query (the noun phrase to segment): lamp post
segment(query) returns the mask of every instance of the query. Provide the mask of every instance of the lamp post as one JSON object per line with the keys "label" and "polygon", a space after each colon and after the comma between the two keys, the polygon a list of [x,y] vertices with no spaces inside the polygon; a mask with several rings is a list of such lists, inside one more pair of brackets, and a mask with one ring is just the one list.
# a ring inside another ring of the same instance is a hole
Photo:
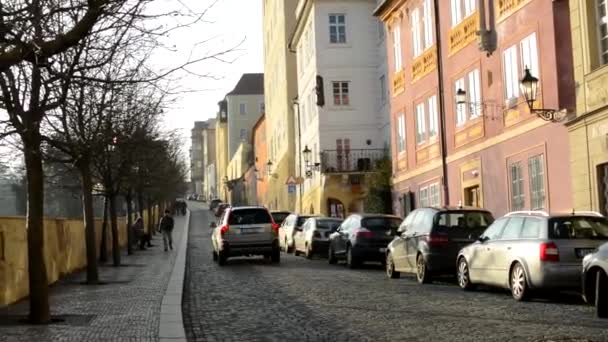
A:
{"label": "lamp post", "polygon": [[535,77],[531,74],[530,69],[526,67],[524,73],[524,77],[520,81],[520,88],[531,113],[546,121],[555,122],[560,122],[567,118],[567,110],[561,110],[538,108],[534,108],[534,104],[538,98],[538,93],[539,79]]}
{"label": "lamp post", "polygon": [[466,104],[467,100],[467,95],[466,91],[460,88],[459,88],[456,93],[456,104],[459,105]]}
{"label": "lamp post", "polygon": [[270,178],[272,174],[272,169],[271,169],[273,165],[272,161],[270,160],[268,160],[267,164],[266,162],[267,170],[267,174]]}
{"label": "lamp post", "polygon": [[302,151],[304,160],[306,167],[309,167],[310,163],[310,159],[312,152],[307,145],[305,145],[305,149]]}

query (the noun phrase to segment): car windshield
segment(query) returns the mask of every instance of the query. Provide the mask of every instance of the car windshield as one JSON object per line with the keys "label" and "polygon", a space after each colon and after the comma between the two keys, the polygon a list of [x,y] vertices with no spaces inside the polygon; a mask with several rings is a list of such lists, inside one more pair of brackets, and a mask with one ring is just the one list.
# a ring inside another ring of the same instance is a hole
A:
{"label": "car windshield", "polygon": [[317,220],[316,223],[316,227],[317,229],[326,230],[335,230],[342,222],[342,220],[335,220],[331,219],[333,220]]}
{"label": "car windshield", "polygon": [[608,219],[601,217],[582,217],[561,217],[550,219],[548,223],[548,234],[550,239],[608,239]]}
{"label": "car windshield", "polygon": [[296,226],[299,227],[300,227],[304,224],[307,219],[311,217],[312,216],[299,216],[297,220]]}
{"label": "car windshield", "polygon": [[361,226],[371,231],[396,231],[400,225],[402,220],[397,218],[385,217],[377,217],[373,218],[365,218],[362,222]]}
{"label": "car windshield", "polygon": [[237,225],[260,224],[267,224],[272,223],[271,217],[267,211],[262,209],[242,209],[230,212],[230,216],[228,222],[229,225]]}
{"label": "car windshield", "polygon": [[494,219],[492,215],[488,212],[482,211],[450,211],[448,212],[442,212],[436,215],[435,222],[438,232],[453,234],[456,236],[462,235],[463,237],[468,236],[472,233],[476,234],[480,234],[489,226],[493,223]]}
{"label": "car windshield", "polygon": [[282,224],[285,219],[289,216],[289,213],[273,213],[271,214],[273,218],[275,223],[280,224]]}

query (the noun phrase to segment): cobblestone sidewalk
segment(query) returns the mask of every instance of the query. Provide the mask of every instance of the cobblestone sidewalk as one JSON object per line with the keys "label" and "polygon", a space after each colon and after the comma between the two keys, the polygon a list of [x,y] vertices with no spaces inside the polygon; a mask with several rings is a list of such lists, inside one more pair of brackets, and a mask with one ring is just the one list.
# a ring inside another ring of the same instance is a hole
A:
{"label": "cobblestone sidewalk", "polygon": [[51,288],[51,312],[53,316],[60,316],[64,321],[49,325],[41,326],[24,325],[12,317],[20,315],[28,315],[28,300],[0,309],[0,342],[27,341],[77,341],[102,342],[111,341],[159,341],[159,328],[161,304],[167,288],[178,250],[187,246],[180,246],[182,233],[186,231],[186,217],[176,215],[174,237],[175,250],[171,252],[163,252],[161,235],[157,233],[152,242],[154,246],[144,251],[136,250],[132,256],[122,255],[122,267],[112,267],[111,264],[100,266],[100,280],[105,284],[96,286],[82,285],[86,274],[80,273],[65,277]]}

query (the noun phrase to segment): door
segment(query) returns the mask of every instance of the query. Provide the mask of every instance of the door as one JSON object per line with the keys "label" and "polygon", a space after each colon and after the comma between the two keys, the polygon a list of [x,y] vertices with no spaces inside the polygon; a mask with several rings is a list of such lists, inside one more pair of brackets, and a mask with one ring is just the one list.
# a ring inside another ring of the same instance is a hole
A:
{"label": "door", "polygon": [[597,182],[598,187],[599,205],[600,211],[604,216],[608,216],[608,163],[597,165],[597,173],[598,177]]}
{"label": "door", "polygon": [[392,253],[393,260],[396,270],[405,272],[408,268],[406,260],[406,242],[405,238],[407,234],[408,230],[413,229],[412,223],[417,212],[415,211],[408,215],[399,228],[397,232],[398,234],[395,238],[391,244],[393,248]]}
{"label": "door", "polygon": [[334,253],[337,255],[341,255],[345,254],[346,247],[346,243],[349,237],[349,230],[353,230],[351,228],[353,222],[353,218],[347,218],[341,225],[337,231],[332,235],[332,242],[334,249]]}
{"label": "door", "polygon": [[479,185],[469,187],[465,188],[464,194],[465,204],[466,206],[482,208],[480,198],[481,198],[480,187]]}
{"label": "door", "polygon": [[308,220],[302,225],[301,230],[296,229],[294,236],[294,245],[296,250],[301,251],[305,251],[305,240],[307,231],[310,226],[310,220]]}
{"label": "door", "polygon": [[491,250],[487,253],[486,268],[487,276],[491,284],[499,286],[504,286],[505,282],[508,278],[508,265],[510,262],[507,257],[513,245],[519,237],[524,220],[522,217],[512,217],[507,222],[501,234],[500,238],[491,243]]}
{"label": "door", "polygon": [[502,231],[508,220],[508,218],[502,218],[497,220],[484,231],[479,242],[473,243],[471,252],[467,256],[470,272],[471,281],[487,284],[492,284],[491,274],[492,252],[495,247],[495,244],[501,236]]}
{"label": "door", "polygon": [[429,232],[431,227],[428,224],[430,219],[432,226],[432,220],[433,212],[427,209],[419,209],[411,224],[412,230],[408,229],[405,235],[405,248],[406,252],[405,265],[406,269],[410,272],[416,272],[416,260],[418,255],[419,249],[418,247],[421,240],[425,238],[425,233]]}

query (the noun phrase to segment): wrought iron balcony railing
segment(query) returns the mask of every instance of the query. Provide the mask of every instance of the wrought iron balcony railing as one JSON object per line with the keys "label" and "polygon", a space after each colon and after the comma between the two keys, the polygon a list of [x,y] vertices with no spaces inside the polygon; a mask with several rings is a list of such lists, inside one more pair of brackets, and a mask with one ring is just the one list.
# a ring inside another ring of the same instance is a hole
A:
{"label": "wrought iron balcony railing", "polygon": [[321,153],[321,173],[363,173],[374,172],[376,164],[376,162],[388,156],[388,151],[384,149],[357,149],[353,150],[326,150]]}

